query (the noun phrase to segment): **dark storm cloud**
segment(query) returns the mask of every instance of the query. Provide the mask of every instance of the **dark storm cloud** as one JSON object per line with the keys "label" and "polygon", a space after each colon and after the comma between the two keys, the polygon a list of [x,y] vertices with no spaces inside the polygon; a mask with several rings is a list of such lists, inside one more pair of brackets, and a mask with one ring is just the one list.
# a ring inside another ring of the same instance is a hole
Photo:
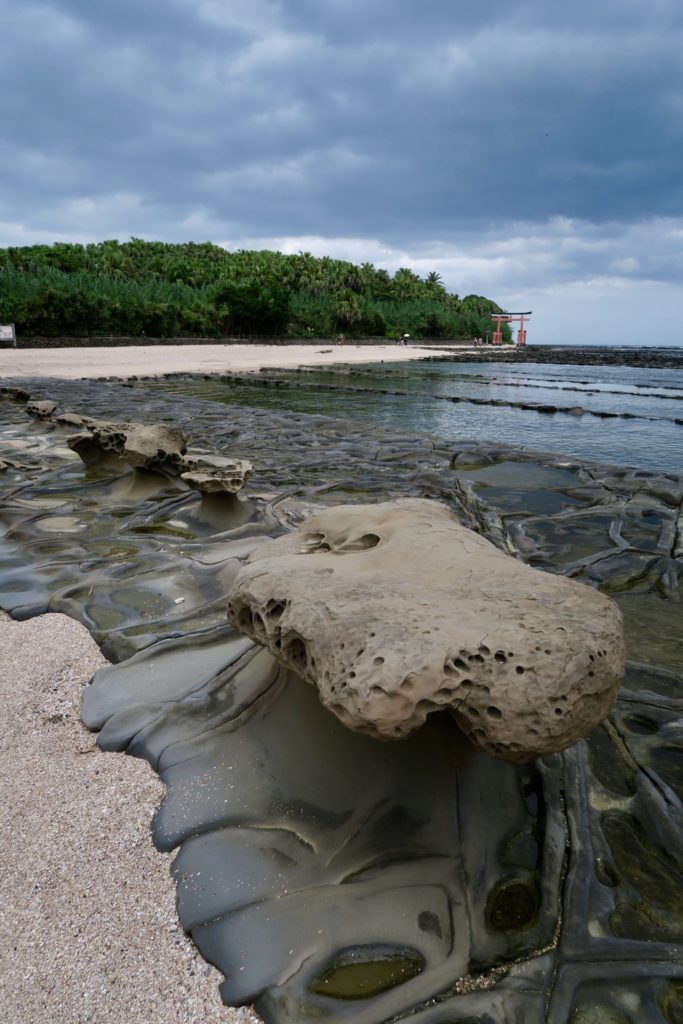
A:
{"label": "dark storm cloud", "polygon": [[0,72],[4,79],[0,101],[0,222],[55,234],[185,237],[191,225],[217,228],[212,237],[310,235],[381,238],[393,245],[416,245],[430,239],[452,240],[506,221],[545,223],[558,217],[605,224],[681,215],[683,13],[678,1],[580,0],[571,5],[545,0],[505,3],[500,0],[371,0],[116,0],[65,0],[42,4],[26,0],[1,0]]}

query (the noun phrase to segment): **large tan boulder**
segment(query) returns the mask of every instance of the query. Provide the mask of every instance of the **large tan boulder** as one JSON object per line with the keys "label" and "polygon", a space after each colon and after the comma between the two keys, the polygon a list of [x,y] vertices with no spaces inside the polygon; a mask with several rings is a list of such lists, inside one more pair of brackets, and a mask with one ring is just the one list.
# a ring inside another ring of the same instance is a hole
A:
{"label": "large tan boulder", "polygon": [[322,703],[350,728],[384,738],[401,738],[420,726],[431,712],[448,708],[472,741],[494,756],[519,762],[564,749],[589,732],[611,709],[625,665],[621,614],[613,602],[595,590],[575,581],[535,570],[496,549],[489,541],[458,524],[445,506],[427,500],[405,499],[377,505],[343,506],[313,514],[300,530],[261,545],[238,575],[229,596],[229,618],[236,627],[271,650],[276,657],[318,688]]}

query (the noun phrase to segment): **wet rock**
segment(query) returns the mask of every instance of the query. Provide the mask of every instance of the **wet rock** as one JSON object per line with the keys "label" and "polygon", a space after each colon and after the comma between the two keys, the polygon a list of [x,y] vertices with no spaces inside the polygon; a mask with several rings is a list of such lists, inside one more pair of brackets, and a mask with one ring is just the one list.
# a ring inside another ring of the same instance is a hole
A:
{"label": "wet rock", "polygon": [[31,416],[42,419],[49,419],[57,408],[57,403],[51,400],[42,400],[38,401],[28,402],[26,409],[27,413]]}
{"label": "wet rock", "polygon": [[184,456],[182,464],[186,467],[186,471],[181,473],[181,478],[191,487],[201,492],[209,494],[222,493],[234,494],[241,490],[253,471],[252,463],[245,460],[191,453]]}
{"label": "wet rock", "polygon": [[448,708],[472,741],[494,756],[520,762],[564,749],[589,732],[611,709],[625,665],[621,615],[615,604],[596,590],[572,580],[531,569],[457,523],[447,508],[429,500],[402,499],[373,506],[341,506],[312,515],[300,530],[260,546],[240,572],[229,595],[229,620],[319,689],[321,701],[348,727],[381,738],[402,738],[420,726],[431,712]]}
{"label": "wet rock", "polygon": [[29,400],[30,396],[29,392],[21,388],[12,386],[0,386],[0,397],[20,402],[25,402]]}

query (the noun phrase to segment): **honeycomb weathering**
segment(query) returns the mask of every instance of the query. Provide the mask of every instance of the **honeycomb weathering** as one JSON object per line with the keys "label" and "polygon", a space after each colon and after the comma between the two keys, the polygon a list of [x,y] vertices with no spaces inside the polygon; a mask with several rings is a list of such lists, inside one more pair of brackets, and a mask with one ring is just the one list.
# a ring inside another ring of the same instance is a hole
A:
{"label": "honeycomb weathering", "polygon": [[494,756],[519,762],[564,749],[588,733],[611,709],[625,667],[621,615],[615,603],[595,590],[572,580],[535,570],[502,553],[485,539],[458,524],[446,507],[423,499],[402,499],[378,505],[342,506],[312,515],[300,530],[260,546],[237,577],[229,597],[229,617],[232,623],[317,687],[323,704],[350,728],[382,738],[402,738],[421,725],[432,711],[449,709],[472,741]]}

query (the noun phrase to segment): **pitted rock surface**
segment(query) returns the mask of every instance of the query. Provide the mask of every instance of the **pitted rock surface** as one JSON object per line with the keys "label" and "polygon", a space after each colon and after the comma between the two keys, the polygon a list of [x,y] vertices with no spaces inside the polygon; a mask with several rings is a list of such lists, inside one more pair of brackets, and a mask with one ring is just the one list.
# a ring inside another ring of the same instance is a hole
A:
{"label": "pitted rock surface", "polygon": [[161,425],[151,425],[133,424],[127,429],[123,457],[134,468],[157,470],[166,470],[174,473],[178,472],[182,462],[182,456],[186,449],[186,440],[184,434],[178,428]]}
{"label": "pitted rock surface", "polygon": [[188,453],[183,457],[182,464],[186,469],[181,474],[182,479],[192,488],[201,492],[210,494],[219,493],[233,494],[241,490],[253,471],[253,466],[249,461],[218,456],[212,456],[195,453]]}
{"label": "pitted rock surface", "polygon": [[564,749],[586,735],[611,710],[625,666],[621,613],[610,599],[584,584],[533,569],[500,551],[484,538],[460,525],[445,506],[424,499],[402,499],[377,505],[341,506],[312,515],[300,530],[262,545],[238,575],[229,596],[229,620],[319,689],[321,702],[349,728],[383,738],[402,738],[423,724],[430,712],[448,708],[472,741],[494,756],[519,762]]}
{"label": "pitted rock surface", "polygon": [[57,403],[51,400],[47,399],[46,400],[30,401],[26,406],[26,410],[29,415],[35,418],[44,419],[49,419],[57,408]]}
{"label": "pitted rock surface", "polygon": [[78,453],[87,465],[96,464],[100,452],[104,454],[118,456],[134,469],[144,469],[178,476],[182,470],[184,453],[186,449],[185,435],[177,428],[159,424],[121,423],[94,420],[69,413],[61,416],[57,421],[65,425],[83,426],[87,428],[68,439],[69,446]]}

